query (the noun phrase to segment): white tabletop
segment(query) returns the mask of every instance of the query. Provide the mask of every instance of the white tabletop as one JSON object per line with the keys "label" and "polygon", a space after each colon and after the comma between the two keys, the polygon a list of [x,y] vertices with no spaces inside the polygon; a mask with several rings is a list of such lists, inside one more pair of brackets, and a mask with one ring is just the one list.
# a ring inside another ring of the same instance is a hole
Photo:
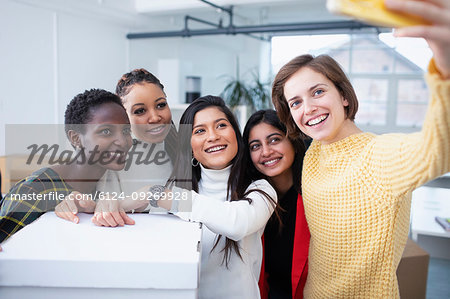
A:
{"label": "white tabletop", "polygon": [[198,284],[198,271],[200,256],[198,249],[201,236],[201,229],[199,223],[186,222],[172,215],[134,214],[129,216],[136,221],[135,225],[111,228],[94,226],[90,220],[92,215],[80,214],[80,223],[76,224],[60,219],[53,213],[46,213],[37,220],[24,228],[2,244],[3,252],[0,252],[0,286],[21,285],[69,287],[153,288],[196,288]]}

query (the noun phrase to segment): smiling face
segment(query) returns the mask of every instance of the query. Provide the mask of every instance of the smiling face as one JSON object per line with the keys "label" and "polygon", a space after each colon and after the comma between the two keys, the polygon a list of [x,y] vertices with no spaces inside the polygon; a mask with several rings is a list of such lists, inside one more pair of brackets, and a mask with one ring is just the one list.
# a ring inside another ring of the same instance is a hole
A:
{"label": "smiling face", "polygon": [[83,148],[89,163],[93,161],[99,161],[93,165],[99,167],[114,170],[120,170],[124,168],[126,155],[132,144],[131,131],[128,117],[125,111],[119,104],[113,103],[105,103],[90,109],[89,112],[92,116],[90,121],[85,124],[85,133],[79,133],[79,145]]}
{"label": "smiling face", "polygon": [[166,96],[162,89],[155,84],[145,82],[141,82],[130,87],[130,91],[122,99],[131,123],[133,132],[139,139],[149,143],[159,143],[163,142],[169,131],[172,118],[171,112],[167,102]]}
{"label": "smiling face", "polygon": [[256,169],[264,175],[270,178],[284,177],[289,180],[292,176],[292,172],[291,168],[295,157],[295,151],[292,144],[284,133],[273,126],[263,122],[262,122],[250,129],[249,138],[249,146],[251,159]]}
{"label": "smiling face", "polygon": [[194,157],[206,168],[219,170],[224,168],[231,164],[238,151],[238,146],[235,131],[224,113],[219,109],[215,107],[209,107],[196,113],[194,119],[191,141],[191,145]]}
{"label": "smiling face", "polygon": [[333,143],[346,137],[354,133],[358,130],[352,121],[347,118],[344,107],[348,107],[348,102],[339,92],[333,83],[325,76],[307,67],[303,67],[293,74],[286,82],[284,86],[284,95],[288,103],[291,115],[299,129],[305,134],[325,144]]}

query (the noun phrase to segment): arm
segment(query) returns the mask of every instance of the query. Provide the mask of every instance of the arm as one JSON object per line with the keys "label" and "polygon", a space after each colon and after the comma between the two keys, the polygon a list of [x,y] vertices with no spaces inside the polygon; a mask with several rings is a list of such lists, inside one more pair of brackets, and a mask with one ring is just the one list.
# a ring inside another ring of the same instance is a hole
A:
{"label": "arm", "polygon": [[[9,193],[4,199],[3,204],[1,208],[0,215],[0,243],[2,242],[21,229],[28,224],[32,223],[35,220],[44,213],[40,210],[35,208],[37,207],[33,205],[29,206],[25,205],[23,201],[17,201],[11,200]],[[31,213],[25,212],[27,210]]]}
{"label": "arm", "polygon": [[401,196],[434,178],[450,171],[450,2],[441,0],[418,1],[390,0],[385,2],[388,8],[401,11],[420,16],[430,21],[431,25],[406,27],[396,30],[396,36],[403,37],[423,37],[428,43],[433,52],[434,57],[430,64],[427,79],[431,95],[427,114],[421,132],[408,135],[390,134],[377,137],[377,142],[374,149],[374,153],[382,153],[375,161],[374,169],[380,174],[379,180],[385,184],[396,197]]}
{"label": "arm", "polygon": [[447,0],[430,0],[424,1],[410,0],[406,1],[402,0],[385,0],[386,7],[392,10],[404,12],[419,16],[429,21],[431,25],[414,26],[397,29],[395,33],[396,37],[415,37],[424,38],[429,45],[433,53],[436,67],[443,80],[450,79],[450,2]]}
{"label": "arm", "polygon": [[[175,214],[181,218],[190,221],[201,222],[214,232],[225,236],[233,240],[238,241],[246,236],[256,232],[264,227],[274,210],[274,206],[269,199],[259,192],[254,191],[248,194],[247,198],[251,199],[251,204],[246,200],[235,201],[231,202],[227,201],[224,202],[212,199],[192,191],[191,190],[192,200],[191,211],[183,210],[179,209]],[[258,180],[250,185],[246,190],[258,189],[264,191],[276,202],[277,198],[276,192],[266,180]]]}
{"label": "arm", "polygon": [[15,185],[5,197],[0,208],[0,243],[27,225],[34,221],[47,211],[53,209],[57,202],[58,201],[52,200],[50,205],[48,200],[36,200],[35,195],[40,194],[44,194],[46,190],[38,190],[40,183],[39,181],[32,181],[30,182],[23,180],[16,185]]}
{"label": "arm", "polygon": [[[254,191],[248,194],[247,198],[251,199],[251,204],[247,200],[235,201],[232,202],[215,200],[192,191],[190,191],[175,187],[173,190],[166,189],[165,194],[160,195],[161,199],[157,201],[158,206],[171,212],[184,220],[191,221],[201,222],[214,232],[225,236],[236,241],[263,228],[270,217],[274,209],[273,203],[260,192]],[[146,196],[137,200],[129,197],[121,201],[108,201],[112,204],[120,202],[120,208],[126,211],[134,209],[145,209],[149,204],[149,198]],[[112,208],[99,213],[94,214],[93,221],[96,225],[103,226],[118,226],[113,221]],[[276,202],[277,198],[276,192],[268,182],[264,180],[259,180],[250,185],[246,190],[258,189],[264,191]],[[183,194],[186,198],[186,200],[178,198],[180,200],[163,200],[170,198],[171,194]],[[147,186],[141,190],[143,195],[149,195],[149,187]]]}

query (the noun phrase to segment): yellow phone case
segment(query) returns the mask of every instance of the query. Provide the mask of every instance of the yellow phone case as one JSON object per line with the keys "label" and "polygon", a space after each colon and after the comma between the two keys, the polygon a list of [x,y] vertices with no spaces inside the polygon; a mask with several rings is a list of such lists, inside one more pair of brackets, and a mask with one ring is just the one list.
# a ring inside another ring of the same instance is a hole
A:
{"label": "yellow phone case", "polygon": [[389,27],[400,27],[424,24],[429,24],[429,22],[419,17],[407,14],[389,11],[384,5],[384,0],[327,0],[327,8],[330,12],[350,16],[365,22],[380,26]]}

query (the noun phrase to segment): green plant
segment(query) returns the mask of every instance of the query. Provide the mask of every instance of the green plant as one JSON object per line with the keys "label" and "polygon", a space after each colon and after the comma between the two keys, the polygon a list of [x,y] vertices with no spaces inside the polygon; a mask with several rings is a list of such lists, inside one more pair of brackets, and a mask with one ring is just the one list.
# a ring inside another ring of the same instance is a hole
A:
{"label": "green plant", "polygon": [[236,78],[231,77],[226,85],[220,95],[231,108],[233,108],[239,105],[247,105],[249,108],[251,114],[257,110],[270,108],[270,96],[269,83],[261,82],[260,78],[256,71],[252,72],[252,79],[245,81],[240,79],[239,74],[239,61],[237,57]]}
{"label": "green plant", "polygon": [[267,82],[261,82],[259,75],[257,73],[253,73],[253,79],[250,85],[249,93],[253,104],[251,108],[255,110],[266,109],[270,107],[271,98],[270,91],[270,84]]}

